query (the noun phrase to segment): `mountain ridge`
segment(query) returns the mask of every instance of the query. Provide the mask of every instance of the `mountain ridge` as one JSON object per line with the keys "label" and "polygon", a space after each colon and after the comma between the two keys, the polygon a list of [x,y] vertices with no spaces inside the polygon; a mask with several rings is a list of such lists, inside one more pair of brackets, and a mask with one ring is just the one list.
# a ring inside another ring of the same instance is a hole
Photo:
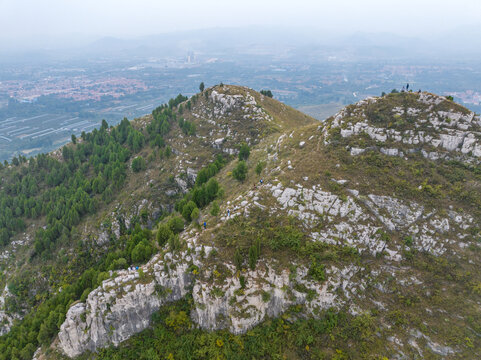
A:
{"label": "mountain ridge", "polygon": [[[100,259],[113,250],[109,244],[124,250],[131,240],[139,251],[121,254],[132,258],[120,265],[120,257],[68,307],[54,347],[61,351],[41,350],[47,358],[62,358],[61,353],[88,358],[126,355],[123,341],[133,345],[138,337],[148,339],[149,326],[179,335],[179,339],[187,339],[193,331],[209,330],[198,334],[215,340],[212,346],[197,344],[196,351],[205,350],[204,357],[224,356],[239,343],[249,343],[249,332],[262,333],[265,329],[285,340],[285,347],[273,341],[272,355],[291,353],[293,358],[425,357],[440,358],[475,358],[477,354],[478,285],[481,277],[476,265],[479,261],[479,158],[477,154],[479,117],[447,99],[427,93],[401,93],[360,101],[321,123],[267,97],[243,87],[225,85],[209,88],[190,99],[179,98],[151,116],[134,121],[134,128],[152,141],[131,155],[131,167],[135,158],[148,159],[142,170],[127,174],[126,183],[112,201],[96,215],[97,221],[85,226],[83,246],[90,246]],[[175,210],[186,218],[186,229],[159,242],[141,262],[131,260],[155,238],[163,239],[163,232],[175,231]],[[155,134],[161,127],[160,117],[171,112],[177,115],[164,139],[166,148],[157,148]],[[186,356],[181,347],[174,351],[170,342],[151,350],[158,356]],[[441,135],[452,136],[451,131],[466,133],[454,148],[434,139]],[[243,158],[247,165],[246,180],[240,181],[232,177]],[[337,320],[322,331],[313,327],[335,316]],[[306,325],[318,337],[310,338],[299,329]],[[212,196],[200,201],[208,186],[216,188]],[[239,145],[244,142],[250,150],[247,156],[239,153]],[[452,325],[447,329],[438,314],[442,314]],[[269,327],[271,323],[285,328],[281,333]],[[307,336],[292,343],[290,335]],[[260,357],[257,347],[248,350]],[[297,329],[294,334],[286,330],[291,326]],[[113,344],[120,348],[101,349]],[[164,155],[168,146],[172,154]],[[132,271],[132,263],[140,265]]]}

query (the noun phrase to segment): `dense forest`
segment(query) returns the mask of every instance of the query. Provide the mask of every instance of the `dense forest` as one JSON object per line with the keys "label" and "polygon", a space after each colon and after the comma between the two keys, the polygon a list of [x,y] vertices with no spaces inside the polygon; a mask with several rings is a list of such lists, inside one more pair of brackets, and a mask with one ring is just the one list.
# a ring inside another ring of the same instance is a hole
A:
{"label": "dense forest", "polygon": [[[142,218],[138,217],[132,219],[128,228],[120,218],[120,239],[112,238],[108,250],[101,258],[93,257],[88,248],[78,240],[76,227],[85,216],[95,214],[104,203],[109,203],[123,186],[127,176],[129,160],[146,146],[156,149],[162,159],[170,156],[172,150],[167,146],[164,138],[176,123],[186,135],[195,135],[195,126],[178,115],[177,106],[188,98],[181,95],[152,111],[153,119],[145,129],[135,127],[125,117],[118,126],[112,127],[104,120],[101,127],[90,133],[82,133],[78,139],[72,135],[72,143],[65,145],[60,151],[50,155],[42,154],[28,159],[22,156],[0,166],[2,185],[0,192],[0,248],[4,248],[32,223],[41,224],[35,234],[29,261],[35,263],[52,260],[62,262],[62,247],[74,248],[77,255],[69,266],[81,272],[73,282],[63,286],[61,292],[32,297],[30,283],[34,279],[26,277],[13,277],[8,284],[9,291],[15,296],[7,298],[6,307],[11,311],[20,311],[27,304],[34,309],[14,325],[8,334],[0,338],[0,359],[30,359],[39,345],[48,345],[64,320],[66,312],[71,304],[78,300],[84,301],[89,292],[109,276],[109,270],[124,269],[129,264],[141,264],[148,260],[156,250],[157,243],[150,230],[141,228]],[[219,185],[212,177],[223,165],[225,161],[221,156],[216,161],[201,171],[201,176],[194,188],[175,207],[186,221],[191,221],[196,209],[205,206],[217,196]],[[184,221],[181,216],[174,217],[168,223],[168,240],[175,247],[177,233],[184,229]],[[138,155],[131,161],[132,171],[139,171],[146,162]],[[162,245],[166,241],[157,240]]]}

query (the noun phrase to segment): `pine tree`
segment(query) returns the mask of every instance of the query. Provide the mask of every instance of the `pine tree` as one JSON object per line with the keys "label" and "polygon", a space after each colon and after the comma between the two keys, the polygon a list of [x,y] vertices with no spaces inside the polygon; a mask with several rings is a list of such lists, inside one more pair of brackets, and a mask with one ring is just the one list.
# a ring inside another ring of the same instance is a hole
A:
{"label": "pine tree", "polygon": [[260,238],[257,238],[255,245],[257,249],[257,257],[260,257],[261,253],[261,242]]}
{"label": "pine tree", "polygon": [[242,143],[239,150],[239,160],[247,160],[250,154],[250,148],[246,143]]}
{"label": "pine tree", "polygon": [[258,255],[257,251],[257,247],[254,245],[252,245],[249,249],[249,268],[250,266],[251,270],[254,270],[256,266]]}
{"label": "pine tree", "polygon": [[210,214],[213,216],[218,216],[219,212],[220,212],[220,208],[217,202],[218,201],[214,201],[212,204],[212,208]]}
{"label": "pine tree", "polygon": [[260,161],[259,161],[256,166],[255,171],[257,175],[260,175],[263,169],[263,165],[264,166],[262,162]]}
{"label": "pine tree", "polygon": [[248,170],[246,162],[243,159],[241,162],[240,160],[234,169],[233,168],[232,174],[235,179],[240,181],[244,181],[246,179]]}
{"label": "pine tree", "polygon": [[157,241],[159,245],[159,246],[163,246],[169,239],[173,234],[172,230],[165,224],[160,224],[157,231]]}
{"label": "pine tree", "polygon": [[243,258],[241,253],[239,249],[236,249],[236,250],[234,254],[234,265],[238,268],[236,269],[241,270],[242,268],[243,262]]}

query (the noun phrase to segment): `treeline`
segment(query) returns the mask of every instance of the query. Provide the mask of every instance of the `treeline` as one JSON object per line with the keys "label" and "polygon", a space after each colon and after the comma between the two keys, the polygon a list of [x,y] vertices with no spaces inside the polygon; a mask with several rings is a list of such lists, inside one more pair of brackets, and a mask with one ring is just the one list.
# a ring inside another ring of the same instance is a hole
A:
{"label": "treeline", "polygon": [[272,90],[261,90],[260,93],[265,96],[272,98],[273,96],[272,92],[270,91]]}
{"label": "treeline", "polygon": [[[126,163],[132,153],[140,150],[145,143],[144,135],[133,127],[127,119],[123,119],[119,126],[109,129],[108,125],[104,120],[100,129],[87,134],[82,132],[82,141],[74,146],[66,145],[62,150],[63,162],[57,161],[52,162],[52,158],[44,155],[36,159],[48,159],[46,163],[52,165],[48,170],[47,180],[40,178],[39,183],[46,183],[46,187],[42,194],[36,198],[41,210],[38,216],[46,215],[47,227],[39,229],[36,234],[34,246],[35,254],[51,254],[55,248],[57,241],[67,242],[72,228],[79,224],[83,215],[96,213],[100,200],[108,202],[113,198],[114,193],[121,188],[125,180],[127,167]],[[30,161],[35,163],[35,158]]]}
{"label": "treeline", "polygon": [[[75,228],[85,215],[95,213],[103,202],[109,202],[122,187],[127,175],[128,161],[148,144],[154,147],[163,147],[167,157],[171,151],[164,139],[175,123],[185,132],[192,133],[192,126],[187,122],[179,123],[175,109],[186,98],[181,95],[152,111],[153,121],[144,129],[137,129],[125,118],[117,127],[109,127],[106,121],[91,133],[82,133],[79,139],[72,137],[72,144],[62,147],[61,158],[43,154],[27,159],[21,156],[12,164],[0,169],[1,186],[0,191],[0,245],[6,245],[16,232],[24,230],[28,220],[41,219],[46,225],[38,230],[35,235],[33,256],[48,259],[56,254],[60,244],[67,244],[76,249],[74,258],[68,260],[69,268],[78,256],[78,270],[87,269],[78,279],[62,287],[62,291],[52,295],[44,293],[31,302],[35,310],[30,311],[21,322],[16,323],[7,335],[0,337],[0,359],[30,359],[39,345],[49,345],[64,320],[66,312],[73,301],[84,300],[88,293],[108,277],[108,271],[125,268],[131,264],[141,264],[148,260],[157,249],[150,232],[134,225],[141,219],[131,219],[132,228],[128,229],[120,218],[120,239],[116,238],[111,232],[110,248],[100,257],[88,254],[83,258],[85,244],[73,241],[76,233]],[[183,200],[192,201],[200,208],[207,205],[219,192],[218,183],[211,178],[224,166],[225,160],[219,156],[215,162],[200,171],[196,184]],[[14,296],[10,298],[25,303],[31,291],[31,287],[25,286],[29,280],[19,276],[9,280],[9,286]],[[173,217],[168,224],[174,235],[183,230],[184,223],[180,217]],[[141,158],[137,155],[134,167],[146,168]],[[179,246],[178,236],[173,236],[171,247]]]}
{"label": "treeline", "polygon": [[[147,126],[147,133],[149,134],[151,146],[156,146],[162,149],[165,145],[165,141],[163,137],[170,131],[172,122],[177,121],[177,115],[173,108],[178,106],[183,102],[187,100],[187,97],[183,96],[180,94],[174,99],[170,99],[168,103],[160,106],[153,110],[152,114],[153,118],[152,122]],[[184,132],[186,132],[182,126],[180,120],[184,120],[179,118],[179,125]],[[192,125],[195,133],[195,126]]]}
{"label": "treeline", "polygon": [[[133,153],[138,153],[148,142],[152,146],[165,147],[164,136],[170,131],[171,125],[177,118],[174,108],[188,98],[180,95],[152,111],[153,120],[147,127],[145,133],[134,128],[125,117],[117,127],[109,127],[104,119],[99,130],[95,129],[90,133],[82,133],[81,137],[82,141],[77,142],[73,137],[73,143],[62,147],[62,161],[48,155],[42,154],[27,160],[25,157],[14,158],[10,167],[6,164],[0,168],[2,177],[2,188],[0,192],[0,246],[7,245],[14,234],[25,229],[27,219],[35,219],[45,216],[47,224],[46,228],[38,231],[35,237],[35,254],[50,254],[58,240],[67,241],[72,227],[78,225],[84,215],[95,213],[101,201],[108,202],[113,199],[114,195],[122,186],[127,175],[127,162]],[[178,122],[183,132],[189,135],[195,133],[195,126],[191,123],[183,120]],[[146,167],[139,158],[133,165],[134,171],[139,171]],[[165,152],[168,156],[172,150],[166,147]]]}

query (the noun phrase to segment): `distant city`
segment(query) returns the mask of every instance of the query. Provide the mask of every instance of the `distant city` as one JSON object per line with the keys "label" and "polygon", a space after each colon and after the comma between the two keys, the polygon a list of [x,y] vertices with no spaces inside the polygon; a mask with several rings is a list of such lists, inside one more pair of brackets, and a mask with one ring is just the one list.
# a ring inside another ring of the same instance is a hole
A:
{"label": "distant city", "polygon": [[276,98],[322,120],[332,115],[344,105],[409,84],[414,91],[420,89],[454,97],[459,102],[477,112],[481,112],[481,64],[464,61],[445,63],[424,57],[418,59],[397,57],[391,58],[378,53],[370,54],[369,50],[346,52],[330,48],[326,50],[318,46],[311,49],[288,47],[280,54],[278,48],[240,45],[234,51],[208,48],[203,50],[187,49],[169,52],[167,56],[153,55],[147,51],[141,51],[133,57],[118,56],[114,53],[81,57],[65,56],[63,60],[35,59],[11,62],[4,58],[0,71],[0,161],[9,160],[18,155],[27,156],[50,151],[69,141],[71,135],[91,131],[105,118],[110,124],[117,124],[124,116],[130,119],[150,113],[154,108],[180,93],[189,96],[197,93],[199,83],[203,81],[208,87],[222,82],[248,86],[256,90],[270,89]]}

